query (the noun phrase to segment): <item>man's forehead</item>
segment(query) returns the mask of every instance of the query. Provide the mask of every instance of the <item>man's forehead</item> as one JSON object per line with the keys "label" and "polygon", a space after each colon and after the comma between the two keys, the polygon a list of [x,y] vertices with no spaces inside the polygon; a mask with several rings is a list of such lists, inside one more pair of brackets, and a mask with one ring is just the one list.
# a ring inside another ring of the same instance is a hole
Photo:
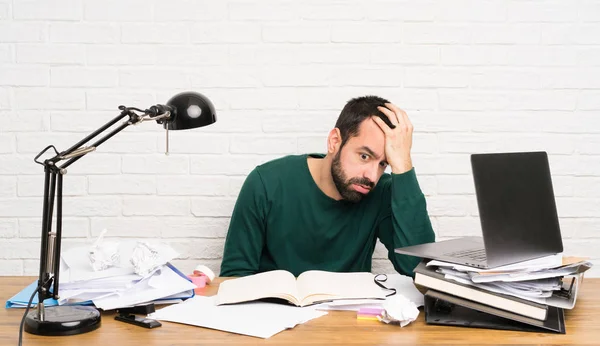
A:
{"label": "man's forehead", "polygon": [[373,117],[370,117],[361,123],[359,127],[358,138],[364,140],[368,140],[368,141],[380,143],[384,146],[385,140],[385,135],[377,123],[373,122]]}
{"label": "man's forehead", "polygon": [[367,148],[373,152],[378,158],[383,158],[385,149],[385,136],[383,132],[376,123],[369,118],[362,123],[359,128],[359,133],[355,136],[349,139],[349,144],[351,144],[353,148],[357,149],[363,149]]}

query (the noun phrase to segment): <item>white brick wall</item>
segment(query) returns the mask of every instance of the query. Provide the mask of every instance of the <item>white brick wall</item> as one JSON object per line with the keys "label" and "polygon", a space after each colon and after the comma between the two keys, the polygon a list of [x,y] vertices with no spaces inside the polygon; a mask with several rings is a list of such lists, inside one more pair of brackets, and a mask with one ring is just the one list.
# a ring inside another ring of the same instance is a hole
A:
{"label": "white brick wall", "polygon": [[[188,1],[0,0],[0,275],[37,275],[43,171],[32,161],[36,153],[50,143],[63,150],[117,115],[119,104],[144,108],[163,102],[179,91],[193,90],[206,94],[218,108],[218,122],[212,126],[185,133],[171,132],[170,156],[164,156],[164,134],[157,126],[146,124],[127,129],[69,168],[65,181],[64,248],[92,241],[105,227],[113,237],[165,240],[182,254],[174,263],[189,272],[197,263],[207,264],[217,272],[231,212],[245,176],[258,164],[281,155],[325,150],[325,137],[347,99],[364,94],[378,94],[405,108],[415,125],[414,160],[438,239],[479,234],[480,230],[468,155],[474,152],[544,150],[549,153],[566,254],[589,256],[600,266],[600,257],[595,250],[600,242],[600,0],[562,1],[479,0],[371,1],[212,0]],[[386,252],[380,244],[375,252],[374,271],[391,271]],[[600,276],[600,268],[593,268],[589,276]]]}

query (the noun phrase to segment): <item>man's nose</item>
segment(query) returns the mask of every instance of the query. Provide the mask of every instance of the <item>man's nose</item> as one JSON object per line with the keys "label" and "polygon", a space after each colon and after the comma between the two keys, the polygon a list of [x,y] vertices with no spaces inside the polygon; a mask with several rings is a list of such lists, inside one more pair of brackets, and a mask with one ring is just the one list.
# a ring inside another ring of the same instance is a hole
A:
{"label": "man's nose", "polygon": [[369,166],[363,173],[363,177],[368,179],[373,183],[375,183],[377,181],[379,172],[378,165],[369,165]]}

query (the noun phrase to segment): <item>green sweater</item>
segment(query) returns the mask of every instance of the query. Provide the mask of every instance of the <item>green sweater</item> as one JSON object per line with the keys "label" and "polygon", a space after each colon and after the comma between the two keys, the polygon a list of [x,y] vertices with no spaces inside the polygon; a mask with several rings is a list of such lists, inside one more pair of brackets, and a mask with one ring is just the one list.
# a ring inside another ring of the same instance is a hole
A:
{"label": "green sweater", "polygon": [[[419,263],[419,258],[394,253],[395,248],[435,241],[435,237],[426,208],[426,200],[420,189],[414,170],[401,174],[384,174],[374,189],[360,202],[337,201],[324,194],[316,184],[308,168],[307,155],[294,155],[274,160],[256,167],[245,180],[237,200],[232,216],[226,240],[220,276],[244,276],[277,269],[287,270],[296,276],[307,270],[321,270],[339,272],[370,272],[376,240],[380,239],[388,250],[388,256],[398,273],[413,276],[412,270]],[[324,157],[311,154],[310,157]]]}

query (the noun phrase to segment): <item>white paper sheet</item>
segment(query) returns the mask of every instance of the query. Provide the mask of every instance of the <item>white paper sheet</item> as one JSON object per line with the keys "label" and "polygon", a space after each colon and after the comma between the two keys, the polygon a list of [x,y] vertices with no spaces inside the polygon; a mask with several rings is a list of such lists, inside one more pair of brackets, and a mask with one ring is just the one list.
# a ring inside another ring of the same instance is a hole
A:
{"label": "white paper sheet", "polygon": [[101,299],[115,294],[118,292],[114,290],[106,291],[101,289],[95,290],[64,290],[60,289],[60,299],[58,300],[58,304],[61,305],[79,303],[83,302],[92,301],[95,299]]}
{"label": "white paper sheet", "polygon": [[[337,300],[330,302],[323,303],[313,306],[319,310],[331,310],[354,311],[358,311],[363,308],[381,308],[387,299],[396,296],[403,296],[413,303],[418,307],[424,305],[424,296],[415,286],[412,277],[402,275],[397,273],[395,274],[387,274],[387,280],[380,283],[389,288],[395,288],[397,293],[394,295],[386,298],[386,300],[368,299],[346,300]],[[391,292],[386,290],[386,293]]]}
{"label": "white paper sheet", "polygon": [[72,248],[61,253],[61,275],[60,279],[62,283],[83,281],[122,275],[129,275],[134,274],[133,264],[129,263],[129,259],[133,248],[133,243],[129,242],[119,245],[119,251],[120,261],[119,265],[115,266],[99,271],[95,271],[89,258],[89,254],[90,246],[81,246]]}
{"label": "white paper sheet", "polygon": [[179,304],[173,305],[156,311],[148,316],[148,318],[185,324],[263,338],[268,338],[288,328],[292,328],[296,325],[327,314],[327,312],[319,311],[309,308],[299,308],[294,306],[261,302],[254,302],[230,305],[215,305],[216,297],[197,296]]}
{"label": "white paper sheet", "polygon": [[530,260],[520,262],[508,265],[497,267],[490,269],[485,269],[474,267],[461,265],[453,263],[434,260],[428,262],[426,266],[450,267],[458,271],[471,272],[490,272],[513,271],[521,271],[525,270],[529,271],[560,267],[562,264],[562,253],[553,255]]}
{"label": "white paper sheet", "polygon": [[115,289],[117,290],[126,288],[132,286],[136,282],[142,279],[142,277],[136,274],[122,275],[115,276],[90,280],[73,282],[64,282],[62,279],[63,273],[61,272],[60,288],[61,292],[64,288],[65,290],[76,289],[88,289],[92,290],[97,289]]}
{"label": "white paper sheet", "polygon": [[93,300],[94,305],[100,309],[109,310],[121,307],[134,305],[174,295],[181,292],[193,290],[196,286],[185,278],[180,275],[167,266],[163,266],[158,273],[146,279],[140,281],[129,289],[119,292],[108,297]]}
{"label": "white paper sheet", "polygon": [[[539,303],[557,307],[565,309],[571,309],[575,306],[579,288],[581,284],[583,278],[583,274],[577,274],[575,275],[566,276],[563,280],[563,282],[567,283],[571,282],[568,280],[574,279],[573,283],[573,287],[571,287],[571,293],[567,295],[555,294],[550,297],[546,298],[532,298],[531,300]],[[569,289],[565,283],[564,287],[568,290]]]}
{"label": "white paper sheet", "polygon": [[592,266],[591,262],[582,262],[562,267],[535,271],[523,271],[494,275],[490,274],[486,275],[471,275],[471,280],[474,282],[486,282],[499,281],[510,282],[542,279],[570,275],[587,271]]}
{"label": "white paper sheet", "polygon": [[370,299],[361,299],[357,300],[338,300],[330,302],[327,302],[311,306],[313,308],[318,310],[329,311],[358,311],[364,308],[381,308],[383,303],[386,300]]}
{"label": "white paper sheet", "polygon": [[414,303],[418,307],[424,305],[424,297],[422,293],[415,287],[414,282],[412,277],[407,276],[399,274],[387,274],[388,280],[382,284],[387,287],[394,287],[397,291],[397,295],[402,295]]}

